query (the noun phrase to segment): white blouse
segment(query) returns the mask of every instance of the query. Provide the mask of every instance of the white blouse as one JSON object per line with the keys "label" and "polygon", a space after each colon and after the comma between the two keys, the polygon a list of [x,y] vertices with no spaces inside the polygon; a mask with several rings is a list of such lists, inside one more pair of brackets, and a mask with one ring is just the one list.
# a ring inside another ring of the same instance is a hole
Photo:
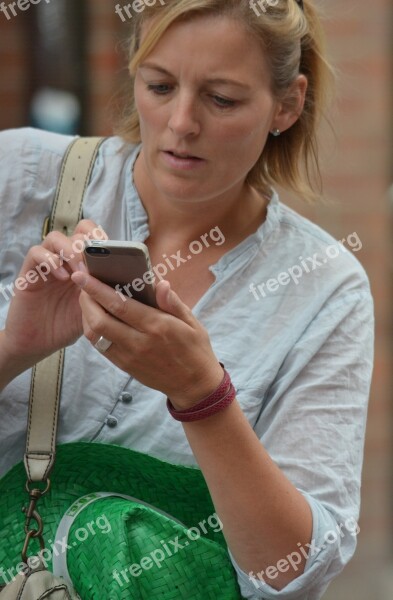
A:
{"label": "white blouse", "polygon": [[[250,599],[318,600],[331,580],[341,570],[355,552],[360,496],[360,483],[367,409],[373,357],[373,306],[367,276],[353,254],[361,250],[361,239],[352,231],[340,244],[324,231],[281,203],[273,189],[266,220],[256,231],[209,268],[216,279],[192,311],[208,331],[217,359],[225,364],[237,391],[237,400],[260,441],[291,482],[305,495],[313,513],[313,544],[304,573],[279,592],[242,571],[232,557],[243,596]],[[59,429],[59,443],[81,440],[120,444],[174,463],[192,465],[196,463],[182,426],[169,415],[163,394],[144,386],[109,362],[83,337],[66,351]],[[13,285],[29,247],[40,243],[43,220],[50,212],[64,151],[72,138],[30,129],[0,132],[0,329],[4,326]],[[149,235],[149,220],[133,183],[132,168],[141,146],[129,146],[117,138],[108,138],[101,147],[84,202],[84,216],[103,226],[111,239],[145,241]],[[30,370],[14,380],[0,395],[0,475],[23,458]],[[220,244],[219,229],[204,238],[211,244]]]}

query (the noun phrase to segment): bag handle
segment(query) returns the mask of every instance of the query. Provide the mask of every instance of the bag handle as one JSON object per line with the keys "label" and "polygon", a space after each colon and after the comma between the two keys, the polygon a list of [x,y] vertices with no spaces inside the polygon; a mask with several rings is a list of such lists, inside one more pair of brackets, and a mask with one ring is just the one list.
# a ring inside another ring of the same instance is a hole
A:
{"label": "bag handle", "polygon": [[[64,348],[42,361],[33,367],[30,392],[27,430],[26,447],[24,462],[29,482],[46,482],[55,461],[57,426],[64,358]],[[43,239],[51,230],[58,230],[67,235],[71,236],[82,215],[83,198],[90,179],[99,148],[105,138],[92,137],[90,138],[78,138],[69,145],[64,158],[51,215],[45,221],[43,231]]]}

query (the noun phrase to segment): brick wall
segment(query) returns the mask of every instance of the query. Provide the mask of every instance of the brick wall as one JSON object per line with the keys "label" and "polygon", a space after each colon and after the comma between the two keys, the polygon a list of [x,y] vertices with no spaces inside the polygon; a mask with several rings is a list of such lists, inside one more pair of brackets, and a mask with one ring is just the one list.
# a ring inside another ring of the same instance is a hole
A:
{"label": "brick wall", "polygon": [[[315,221],[339,239],[357,231],[364,247],[357,255],[369,274],[374,297],[377,326],[375,369],[371,396],[363,476],[362,509],[358,550],[352,562],[327,592],[325,600],[346,600],[355,596],[359,600],[386,600],[393,597],[392,567],[392,498],[391,489],[392,455],[391,432],[392,347],[391,296],[391,202],[388,193],[393,172],[391,151],[392,129],[389,115],[392,102],[390,91],[392,78],[391,49],[389,40],[393,18],[390,0],[345,0],[317,0],[326,15],[326,27],[330,57],[340,72],[336,108],[330,113],[337,135],[335,140],[327,127],[322,130],[323,150],[323,170],[325,185],[325,204],[309,207],[285,194],[285,200],[303,214]],[[119,43],[126,35],[127,27],[114,12],[115,2],[104,0],[88,0],[89,52],[89,86],[87,124],[89,132],[95,134],[109,134],[111,130],[109,101],[124,70]],[[25,19],[22,15],[8,22],[0,14],[0,129],[25,124],[29,61],[24,32]]]}
{"label": "brick wall", "polygon": [[25,34],[26,18],[22,15],[9,21],[7,21],[4,15],[0,13],[0,129],[18,126],[26,122],[26,116],[27,98],[29,90],[29,80],[27,76],[29,65],[29,60],[26,42],[27,38]]}
{"label": "brick wall", "polygon": [[89,83],[89,97],[91,105],[94,109],[88,117],[88,124],[91,131],[98,135],[107,135],[111,133],[111,100],[118,87],[119,83],[124,80],[126,68],[125,55],[122,44],[127,37],[129,29],[128,23],[123,24],[114,11],[115,2],[109,2],[105,0],[88,0],[89,23],[91,24],[90,32],[89,53],[90,78]]}

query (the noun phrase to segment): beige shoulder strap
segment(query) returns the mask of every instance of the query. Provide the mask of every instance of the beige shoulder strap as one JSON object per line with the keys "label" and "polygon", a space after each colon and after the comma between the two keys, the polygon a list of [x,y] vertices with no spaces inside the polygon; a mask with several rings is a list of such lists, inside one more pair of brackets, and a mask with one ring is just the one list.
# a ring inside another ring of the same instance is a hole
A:
{"label": "beige shoulder strap", "polygon": [[[25,464],[28,480],[34,482],[46,480],[54,464],[55,456],[57,425],[64,356],[64,350],[60,350],[39,363],[33,368],[30,393],[25,459]],[[70,144],[65,155],[59,180],[51,215],[45,221],[43,231],[43,238],[52,230],[57,230],[71,236],[82,215],[83,197],[90,179],[99,148],[105,138],[78,138]]]}
{"label": "beige shoulder strap", "polygon": [[51,215],[45,220],[43,232],[43,238],[51,231],[60,231],[66,235],[71,236],[82,215],[83,197],[90,178],[99,149],[101,144],[105,138],[92,137],[90,138],[78,138],[69,145],[64,158]]}

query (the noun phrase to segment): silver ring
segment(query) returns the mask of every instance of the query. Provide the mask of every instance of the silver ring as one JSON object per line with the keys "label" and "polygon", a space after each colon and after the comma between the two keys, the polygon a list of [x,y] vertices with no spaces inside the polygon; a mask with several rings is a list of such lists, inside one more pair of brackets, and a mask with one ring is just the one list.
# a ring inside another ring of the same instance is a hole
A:
{"label": "silver ring", "polygon": [[113,342],[109,341],[105,337],[101,336],[98,340],[94,345],[95,348],[101,353],[105,353],[111,346]]}

